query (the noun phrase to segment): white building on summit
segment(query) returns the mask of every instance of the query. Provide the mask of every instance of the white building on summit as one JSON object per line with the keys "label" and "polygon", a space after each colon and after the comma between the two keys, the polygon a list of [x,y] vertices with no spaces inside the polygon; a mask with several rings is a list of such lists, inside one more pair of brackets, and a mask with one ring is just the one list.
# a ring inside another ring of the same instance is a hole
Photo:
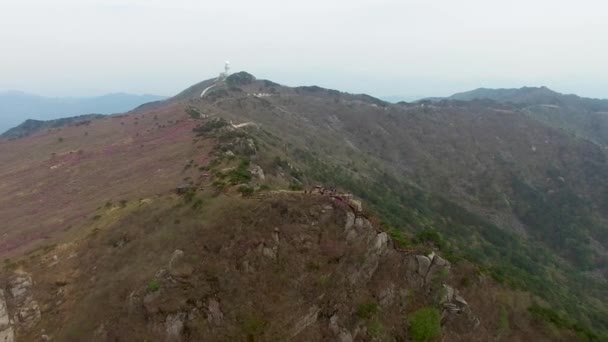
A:
{"label": "white building on summit", "polygon": [[224,68],[224,71],[220,73],[215,83],[208,87],[203,90],[199,98],[203,98],[204,96],[208,91],[222,82],[228,77],[230,68],[230,62],[226,60]]}

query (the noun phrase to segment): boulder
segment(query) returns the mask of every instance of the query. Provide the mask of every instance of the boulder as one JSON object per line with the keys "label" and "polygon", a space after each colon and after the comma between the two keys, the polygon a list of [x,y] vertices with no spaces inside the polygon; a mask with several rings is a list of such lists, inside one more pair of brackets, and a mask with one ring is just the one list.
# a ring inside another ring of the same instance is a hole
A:
{"label": "boulder", "polygon": [[421,255],[415,255],[416,259],[418,263],[418,268],[417,272],[420,276],[424,277],[426,276],[431,265],[431,261],[428,257]]}
{"label": "boulder", "polygon": [[8,310],[4,293],[4,291],[0,289],[0,342],[14,342],[14,331],[12,325],[12,321],[10,320],[10,316]]}
{"label": "boulder", "polygon": [[349,205],[352,207],[355,212],[359,213],[363,211],[362,205],[361,201],[353,199],[350,199],[349,201]]}
{"label": "boulder", "polygon": [[12,297],[15,308],[14,318],[14,322],[24,328],[29,329],[39,321],[41,317],[41,311],[37,301],[33,297],[31,293],[31,288],[33,283],[31,277],[28,273],[21,270],[17,270],[9,282],[9,291]]}
{"label": "boulder", "polygon": [[271,259],[276,259],[276,248],[263,247],[262,252],[263,255]]}
{"label": "boulder", "polygon": [[377,297],[378,297],[378,301],[381,307],[387,307],[391,305],[394,301],[395,295],[395,288],[394,284],[390,283],[387,287],[381,289],[378,294]]}
{"label": "boulder", "polygon": [[253,164],[251,164],[249,170],[250,173],[259,180],[261,181],[265,180],[265,175],[263,170],[260,166]]}
{"label": "boulder", "polygon": [[373,229],[373,227],[370,222],[366,219],[362,217],[357,217],[354,224],[356,228],[362,230],[369,229]]}
{"label": "boulder", "polygon": [[346,220],[344,230],[347,233],[351,230],[355,223],[355,214],[352,212],[348,211],[346,214]]}
{"label": "boulder", "polygon": [[373,250],[378,254],[382,254],[386,249],[388,245],[389,238],[387,233],[383,232],[377,234],[374,240],[373,245]]}
{"label": "boulder", "polygon": [[210,324],[219,325],[223,320],[223,314],[220,307],[220,304],[216,299],[213,298],[209,299],[207,307],[208,315],[207,319]]}
{"label": "boulder", "polygon": [[0,330],[0,342],[13,342],[15,341],[14,332],[12,328],[13,327],[8,327],[8,328],[4,330]]}
{"label": "boulder", "polygon": [[448,303],[452,302],[455,293],[454,289],[450,286],[444,284],[443,287],[443,291],[440,300],[440,304]]}
{"label": "boulder", "polygon": [[183,258],[184,254],[185,253],[181,250],[178,249],[173,252],[168,265],[169,271],[171,271],[173,267],[177,265],[179,261]]}
{"label": "boulder", "polygon": [[166,339],[168,341],[181,341],[183,332],[184,325],[184,321],[186,317],[186,313],[181,312],[180,313],[170,314],[167,316],[165,321]]}

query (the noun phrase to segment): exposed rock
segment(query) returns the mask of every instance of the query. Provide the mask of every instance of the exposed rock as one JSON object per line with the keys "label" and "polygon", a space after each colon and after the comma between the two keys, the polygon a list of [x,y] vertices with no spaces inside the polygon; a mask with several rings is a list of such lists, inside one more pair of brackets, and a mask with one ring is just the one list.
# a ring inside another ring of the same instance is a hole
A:
{"label": "exposed rock", "polygon": [[362,204],[362,202],[358,200],[352,199],[349,200],[349,205],[352,207],[355,212],[359,213],[363,211]]}
{"label": "exposed rock", "polygon": [[96,340],[101,341],[109,340],[108,339],[108,332],[106,328],[105,324],[101,324],[95,329],[94,334],[93,336],[96,337]]}
{"label": "exposed rock", "polygon": [[191,276],[194,270],[192,266],[184,262],[183,258],[185,253],[180,249],[174,251],[168,264],[168,271],[171,276],[177,278],[185,279]]}
{"label": "exposed rock", "polygon": [[444,284],[443,287],[440,299],[440,303],[443,315],[446,320],[459,319],[464,316],[471,327],[473,329],[477,328],[480,324],[480,320],[473,313],[465,300],[459,295],[458,291],[449,286]]}
{"label": "exposed rock", "polygon": [[184,325],[184,321],[186,317],[186,314],[182,312],[174,314],[169,314],[166,318],[165,322],[166,334],[166,341],[182,341],[182,336]]}
{"label": "exposed rock", "polygon": [[219,325],[223,320],[223,314],[220,307],[220,304],[216,299],[212,298],[208,301],[207,309],[208,311],[208,318],[207,316],[208,321],[210,324]]}
{"label": "exposed rock", "polygon": [[11,322],[10,322],[8,310],[4,294],[4,290],[0,289],[0,329],[4,329],[3,328],[8,326]]}
{"label": "exposed rock", "polygon": [[353,340],[352,334],[348,331],[346,330],[342,330],[344,331],[341,331],[338,337],[338,340],[341,342],[352,342]]}
{"label": "exposed rock", "polygon": [[143,299],[143,304],[145,309],[148,314],[154,314],[158,312],[159,310],[159,304],[157,300],[159,298],[161,291],[154,291],[145,295]]}
{"label": "exposed rock", "polygon": [[351,342],[353,341],[353,337],[351,333],[347,329],[340,327],[339,322],[339,317],[336,313],[330,318],[329,329],[336,337],[339,342]]}
{"label": "exposed rock", "polygon": [[355,217],[356,218],[354,213],[350,211],[349,210],[346,214],[346,221],[344,229],[345,232],[347,233],[351,230],[354,225],[355,221]]}
{"label": "exposed rock", "polygon": [[307,327],[317,322],[319,311],[320,313],[320,308],[316,305],[312,307],[309,310],[308,314],[300,319],[295,325],[292,331],[292,337],[296,336],[301,332]]}
{"label": "exposed rock", "polygon": [[271,259],[276,259],[276,250],[275,248],[263,247],[262,252],[263,255]]}
{"label": "exposed rock", "polygon": [[255,271],[255,269],[248,260],[244,260],[242,263],[242,270],[246,273],[254,273]]}
{"label": "exposed rock", "polygon": [[255,177],[259,180],[261,181],[265,180],[265,175],[263,170],[260,166],[253,164],[252,163],[249,169],[249,172]]}
{"label": "exposed rock", "polygon": [[462,305],[463,306],[468,306],[468,304],[460,295],[456,294],[454,297],[454,301]]}
{"label": "exposed rock", "polygon": [[13,342],[15,341],[14,332],[12,328],[13,327],[9,327],[4,330],[0,330],[0,342]]}
{"label": "exposed rock", "polygon": [[367,281],[371,278],[377,269],[379,264],[379,260],[382,254],[386,251],[388,244],[389,239],[387,234],[383,232],[376,235],[372,241],[366,254],[363,264],[359,267],[357,271],[352,272],[349,277],[349,281],[353,284],[360,280]]}
{"label": "exposed rock", "polygon": [[372,229],[373,227],[370,222],[366,219],[362,217],[357,217],[354,224],[356,228],[361,229]]}
{"label": "exposed rock", "polygon": [[14,342],[14,332],[10,318],[4,294],[4,291],[0,289],[0,342]]}
{"label": "exposed rock", "polygon": [[452,302],[452,301],[454,297],[454,290],[453,288],[449,286],[444,284],[443,287],[443,291],[442,295],[440,299],[440,304],[442,304]]}
{"label": "exposed rock", "polygon": [[25,296],[27,291],[31,287],[32,283],[31,277],[26,273],[22,271],[17,271],[14,276],[10,282],[10,292],[13,298],[17,300]]}
{"label": "exposed rock", "polygon": [[389,238],[387,233],[383,232],[377,235],[373,243],[373,248],[375,253],[382,254],[386,249],[388,244]]}
{"label": "exposed rock", "polygon": [[274,228],[273,235],[272,235],[274,242],[278,244],[280,241],[280,232],[279,228]]}
{"label": "exposed rock", "polygon": [[170,271],[183,257],[185,253],[181,250],[178,249],[174,251],[172,255],[168,265]]}
{"label": "exposed rock", "polygon": [[433,265],[435,265],[441,267],[450,267],[450,263],[446,260],[442,258],[438,255],[434,255],[434,256],[432,259]]}
{"label": "exposed rock", "polygon": [[416,259],[418,262],[418,267],[417,271],[420,276],[424,277],[426,276],[431,265],[431,261],[428,257],[421,255],[415,255]]}
{"label": "exposed rock", "polygon": [[430,284],[433,279],[435,275],[441,272],[449,271],[451,266],[449,262],[439,256],[433,253],[428,257],[432,257],[430,266],[424,278],[425,284]]}
{"label": "exposed rock", "polygon": [[378,295],[378,301],[381,307],[387,307],[389,306],[393,303],[395,295],[395,285],[391,283],[389,285],[381,290]]}
{"label": "exposed rock", "polygon": [[23,271],[16,271],[13,277],[9,282],[10,291],[13,301],[15,307],[14,320],[15,323],[24,328],[29,329],[39,321],[41,317],[41,312],[37,301],[33,297],[30,292],[32,284],[32,279],[30,275]]}
{"label": "exposed rock", "polygon": [[174,278],[179,278],[183,279],[188,278],[193,274],[194,270],[193,266],[192,266],[188,264],[182,264],[180,265],[172,268],[170,272],[171,276],[176,277]]}
{"label": "exposed rock", "polygon": [[358,235],[356,231],[357,230],[351,229],[347,232],[346,239],[347,242],[352,242],[356,239]]}

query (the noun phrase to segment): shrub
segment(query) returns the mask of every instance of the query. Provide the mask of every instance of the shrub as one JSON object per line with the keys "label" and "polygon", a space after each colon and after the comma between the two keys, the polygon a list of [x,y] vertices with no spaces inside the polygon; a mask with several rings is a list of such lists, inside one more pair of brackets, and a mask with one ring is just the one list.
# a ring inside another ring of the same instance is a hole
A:
{"label": "shrub", "polygon": [[187,109],[186,110],[187,113],[191,118],[196,119],[200,119],[201,117],[201,113],[196,109],[191,107]]}
{"label": "shrub", "polygon": [[402,230],[397,229],[393,227],[388,228],[388,233],[395,245],[401,248],[405,248],[409,246],[409,241],[405,234]]}
{"label": "shrub", "polygon": [[249,160],[244,159],[239,163],[238,167],[228,172],[229,183],[233,185],[249,182],[252,178],[250,173],[248,169],[249,167]]}
{"label": "shrub", "polygon": [[161,286],[159,281],[156,278],[148,283],[147,288],[148,290],[154,292],[159,290]]}
{"label": "shrub", "polygon": [[198,127],[193,129],[194,132],[198,133],[199,136],[216,130],[229,125],[229,122],[221,118],[215,118]]}
{"label": "shrub", "polygon": [[377,303],[373,302],[368,302],[370,303],[365,303],[358,306],[357,311],[357,316],[364,319],[369,319],[371,318],[378,312],[379,308]]}
{"label": "shrub", "polygon": [[421,243],[425,243],[430,242],[434,244],[437,248],[442,249],[445,245],[445,243],[444,239],[440,233],[434,230],[428,229],[426,229],[416,234],[416,242]]}
{"label": "shrub", "polygon": [[302,184],[297,183],[293,182],[289,185],[289,190],[294,191],[299,191],[303,190],[303,188]]}
{"label": "shrub", "polygon": [[409,320],[411,337],[414,341],[421,342],[431,341],[434,338],[439,336],[441,331],[440,320],[440,314],[438,310],[431,307],[427,307],[418,310],[412,314]]}
{"label": "shrub", "polygon": [[192,203],[192,209],[197,209],[201,208],[203,204],[203,200],[200,198],[196,198]]}
{"label": "shrub", "polygon": [[195,194],[195,189],[190,188],[187,192],[184,193],[183,198],[183,199],[185,203],[189,203],[193,201],[194,198],[196,193]]}
{"label": "shrub", "polygon": [[238,190],[244,197],[249,196],[253,194],[254,190],[251,186],[246,185],[242,185],[240,186],[239,186]]}

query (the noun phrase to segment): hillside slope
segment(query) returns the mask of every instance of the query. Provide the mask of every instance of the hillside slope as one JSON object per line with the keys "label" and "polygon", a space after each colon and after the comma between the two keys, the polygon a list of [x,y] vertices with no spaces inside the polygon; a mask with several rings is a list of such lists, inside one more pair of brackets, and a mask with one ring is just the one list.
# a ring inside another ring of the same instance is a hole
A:
{"label": "hillside slope", "polygon": [[[210,335],[215,340],[424,340],[424,332],[416,331],[416,319],[429,320],[443,340],[602,340],[608,330],[606,299],[607,256],[606,206],[608,165],[604,148],[588,140],[577,138],[528,116],[515,105],[480,101],[390,105],[375,98],[313,87],[288,88],[241,72],[231,76],[201,98],[199,94],[215,80],[204,81],[172,99],[139,108],[127,114],[39,132],[19,140],[0,142],[0,215],[6,224],[1,228],[0,254],[6,259],[0,283],[6,294],[11,330],[24,340],[35,340],[42,334],[61,340],[169,339],[194,341]],[[433,255],[440,254],[439,268],[426,280]],[[338,190],[309,192],[318,183]],[[347,192],[363,199],[364,213]],[[463,302],[449,289],[459,289]]]}
{"label": "hillside slope", "polygon": [[571,94],[567,95],[556,92],[544,87],[524,87],[519,89],[492,89],[482,88],[452,95],[447,99],[466,101],[487,99],[499,102],[515,104],[522,112],[545,124],[603,145],[608,146],[608,100],[586,98]]}

